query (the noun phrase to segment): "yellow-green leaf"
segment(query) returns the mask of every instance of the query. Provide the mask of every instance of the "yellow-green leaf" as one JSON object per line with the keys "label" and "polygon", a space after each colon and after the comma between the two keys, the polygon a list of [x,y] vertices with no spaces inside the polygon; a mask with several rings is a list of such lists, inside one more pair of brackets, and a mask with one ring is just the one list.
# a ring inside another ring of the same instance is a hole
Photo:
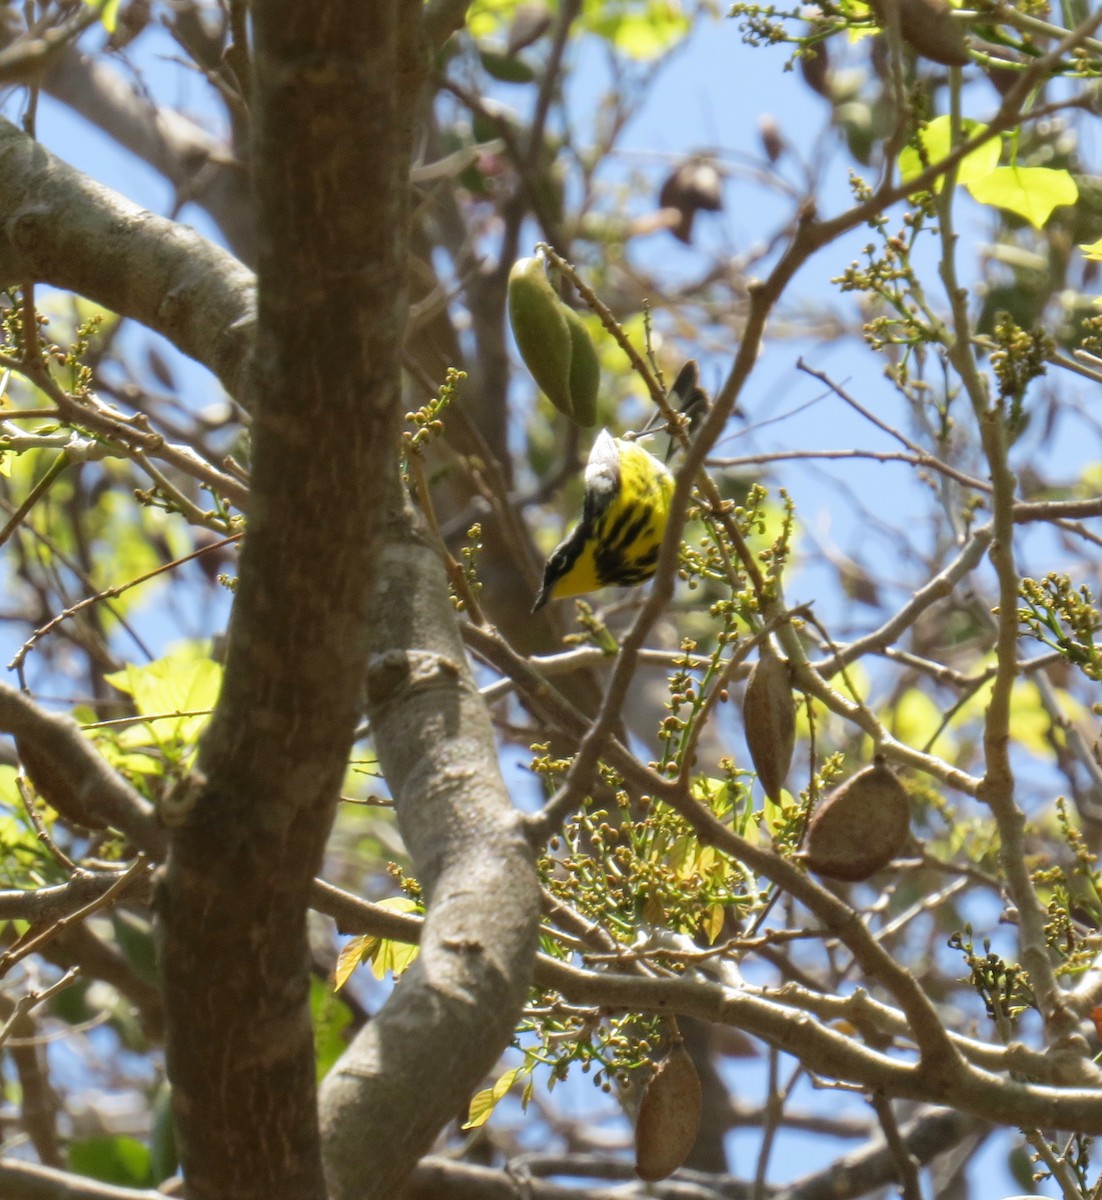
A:
{"label": "yellow-green leaf", "polygon": [[371,960],[373,974],[380,979],[384,978],[388,971],[397,977],[404,973],[417,956],[419,949],[417,945],[386,939],[380,939]]}
{"label": "yellow-green leaf", "polygon": [[944,717],[944,711],[928,695],[917,688],[909,688],[899,698],[889,715],[891,731],[898,740],[910,745],[937,750],[940,745],[940,753],[945,753],[947,747],[941,743],[946,735],[943,729],[939,735],[939,742],[930,747],[930,741],[938,731]]}
{"label": "yellow-green leaf", "polygon": [[[340,951],[334,971],[334,990],[339,990],[361,962],[370,962],[375,976],[381,979],[389,969],[396,977],[403,973],[417,956],[418,950],[417,945],[371,935],[363,935],[351,938]],[[397,896],[378,901],[378,907],[401,913],[420,912],[420,906],[417,901],[405,896]]]}
{"label": "yellow-green leaf", "polygon": [[99,10],[99,19],[108,33],[114,33],[117,27],[118,13],[120,5],[120,0],[86,0],[87,4],[94,9]]}
{"label": "yellow-green leaf", "polygon": [[334,991],[339,991],[344,985],[355,969],[373,950],[378,938],[372,935],[360,935],[350,939],[340,950],[333,974],[333,983]]}
{"label": "yellow-green leaf", "polygon": [[714,904],[707,909],[701,922],[701,928],[707,939],[709,945],[714,944],[723,927],[724,920],[725,906],[718,904]]}
{"label": "yellow-green leaf", "polygon": [[497,1079],[491,1087],[480,1091],[472,1098],[469,1110],[468,1120],[461,1126],[464,1130],[479,1127],[486,1123],[497,1104],[509,1091],[518,1077],[529,1068],[526,1063],[518,1067],[509,1069]]}
{"label": "yellow-green leaf", "polygon": [[1053,722],[1043,704],[1040,692],[1033,682],[1026,680],[1017,680],[1013,686],[1010,719],[1010,735],[1015,746],[1025,749],[1042,759],[1051,757],[1053,752],[1049,738]]}
{"label": "yellow-green leaf", "polygon": [[1092,243],[1086,244],[1080,244],[1079,248],[1086,258],[1096,260],[1102,260],[1102,238]]}
{"label": "yellow-green leaf", "polygon": [[[900,178],[905,184],[919,175],[928,167],[946,158],[953,148],[951,119],[945,115],[933,120],[918,133],[917,139],[925,153],[926,165],[918,147],[911,145],[904,148],[899,157]],[[957,182],[969,184],[989,176],[997,166],[1001,150],[1001,138],[996,137],[985,143],[962,159],[957,168]],[[961,122],[962,132],[966,139],[985,131],[986,125],[966,119]],[[940,191],[943,182],[940,177],[933,185],[933,191]]]}
{"label": "yellow-green leaf", "polygon": [[618,52],[638,61],[650,61],[671,49],[691,32],[691,20],[675,0],[587,0],[582,17],[583,27],[607,39]]}
{"label": "yellow-green leaf", "polygon": [[222,667],[208,657],[196,655],[194,648],[173,652],[163,658],[142,666],[131,664],[104,677],[117,689],[131,696],[139,714],[162,717],[166,714],[188,713],[197,715],[157,721],[147,726],[134,726],[120,735],[119,742],[131,748],[140,745],[178,743],[189,744],[196,741],[217,700],[221,684]]}
{"label": "yellow-green leaf", "polygon": [[1039,230],[1045,224],[1056,207],[1073,204],[1078,200],[1079,192],[1077,184],[1068,171],[1061,169],[1009,166],[995,169],[985,178],[969,183],[968,188],[974,199],[1015,213]]}
{"label": "yellow-green leaf", "polygon": [[206,710],[212,708],[217,699],[221,681],[221,665],[206,657],[196,657],[191,652],[177,652],[143,666],[129,664],[121,670],[104,676],[110,684],[132,697],[139,713],[143,715],[159,714],[168,712]]}
{"label": "yellow-green leaf", "polygon": [[501,33],[515,14],[522,0],[474,0],[467,12],[467,27],[471,35],[477,40],[491,38]]}

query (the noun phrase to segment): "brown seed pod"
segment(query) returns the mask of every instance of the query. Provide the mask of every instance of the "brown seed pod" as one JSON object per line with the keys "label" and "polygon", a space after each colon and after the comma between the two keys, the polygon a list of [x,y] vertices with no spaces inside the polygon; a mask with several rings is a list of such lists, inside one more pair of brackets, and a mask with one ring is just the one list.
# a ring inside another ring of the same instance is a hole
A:
{"label": "brown seed pod", "polygon": [[776,163],[785,152],[786,144],[779,125],[775,119],[769,114],[763,114],[758,121],[758,132],[763,150],[770,163]]}
{"label": "brown seed pod", "polygon": [[801,75],[812,90],[827,100],[832,100],[830,81],[831,70],[826,41],[822,41],[805,49],[799,58],[798,63]]}
{"label": "brown seed pod", "polygon": [[[963,28],[952,16],[952,8],[947,0],[898,0],[900,36],[920,55],[946,66],[964,66],[971,62]],[[873,10],[882,26],[887,27],[887,19],[881,0],[873,0]]]}
{"label": "brown seed pod", "polygon": [[909,835],[910,804],[907,792],[879,754],[873,764],[859,772],[835,790],[815,813],[809,826],[805,857],[809,869],[824,877],[853,882],[865,880],[888,864],[902,849]]}
{"label": "brown seed pod", "polygon": [[645,1182],[665,1179],[684,1163],[698,1136],[701,1111],[701,1090],[698,1074],[690,1056],[680,1043],[672,1048],[644,1089],[635,1129],[636,1172]]}
{"label": "brown seed pod", "polygon": [[722,178],[713,160],[705,156],[695,156],[680,163],[662,183],[658,199],[659,207],[664,210],[675,210],[681,219],[670,227],[676,238],[690,244],[692,227],[696,213],[700,211],[717,212],[723,208]]}
{"label": "brown seed pod", "polygon": [[752,761],[766,794],[775,802],[778,798],[791,764],[795,738],[796,706],[791,689],[787,664],[776,654],[768,640],[761,642],[758,661],[751,672],[744,696],[743,711],[745,734]]}

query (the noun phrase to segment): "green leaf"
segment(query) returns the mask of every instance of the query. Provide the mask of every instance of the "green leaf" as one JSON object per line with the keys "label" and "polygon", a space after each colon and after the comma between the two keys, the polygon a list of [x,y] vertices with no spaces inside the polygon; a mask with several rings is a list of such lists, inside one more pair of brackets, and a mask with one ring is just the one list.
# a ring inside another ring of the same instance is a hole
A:
{"label": "green leaf", "polygon": [[536,77],[534,70],[525,60],[516,55],[505,54],[485,49],[480,51],[480,58],[483,66],[491,77],[500,82],[522,84],[533,83]]}
{"label": "green leaf", "polygon": [[121,670],[105,676],[106,680],[119,690],[131,696],[140,715],[161,716],[165,714],[194,713],[200,715],[159,720],[148,726],[133,726],[119,737],[119,743],[128,747],[174,742],[190,744],[196,740],[217,700],[221,684],[222,667],[209,658],[196,655],[194,648],[174,652],[163,658],[143,666],[129,664]]}
{"label": "green leaf", "polygon": [[586,0],[582,20],[583,27],[609,41],[617,51],[637,61],[648,62],[669,51],[691,32],[691,19],[676,2],[665,0]]}
{"label": "green leaf", "polygon": [[509,1091],[519,1076],[531,1068],[526,1062],[520,1066],[508,1070],[498,1078],[492,1086],[477,1093],[471,1100],[468,1119],[461,1128],[465,1130],[480,1127],[486,1123],[497,1104]]}
{"label": "green leaf", "polygon": [[995,169],[986,178],[969,183],[967,187],[975,200],[1016,213],[1038,229],[1044,226],[1056,207],[1074,204],[1078,199],[1079,191],[1074,179],[1066,169],[1009,166]]}
{"label": "green leaf", "polygon": [[318,1082],[324,1078],[346,1047],[347,1043],[344,1033],[352,1018],[351,1012],[320,979],[313,978],[310,983],[310,1005],[314,1031],[315,1056]]}
{"label": "green leaf", "polygon": [[171,1088],[166,1079],[160,1084],[153,1101],[152,1111],[153,1119],[150,1134],[150,1156],[151,1184],[158,1184],[175,1174],[179,1164],[174,1123],[171,1106]]}
{"label": "green leaf", "polygon": [[478,41],[496,36],[502,33],[514,15],[522,0],[474,0],[467,12],[467,28],[471,35]]}
{"label": "green leaf", "polygon": [[[966,185],[989,176],[997,166],[1001,151],[1001,138],[995,137],[963,158],[957,167],[957,182]],[[917,135],[917,141],[925,153],[927,165],[933,165],[947,157],[953,148],[951,119],[946,115],[931,120]],[[919,147],[909,144],[899,155],[899,169],[902,182],[906,183],[920,175],[925,169]],[[965,118],[961,123],[962,133],[966,139],[986,131],[986,125]],[[944,181],[940,178],[932,185],[935,192],[940,191]]]}
{"label": "green leaf", "polygon": [[1102,259],[1102,238],[1092,243],[1084,244],[1080,244],[1079,248],[1086,258],[1098,261]]}
{"label": "green leaf", "polygon": [[[374,974],[381,980],[388,970],[397,977],[403,973],[417,956],[419,946],[371,935],[363,935],[352,938],[341,950],[334,971],[334,991],[339,990],[361,962],[370,962]],[[379,902],[379,906],[396,912],[407,913],[421,911],[420,905],[409,897],[399,896],[385,899]]]}
{"label": "green leaf", "polygon": [[[890,723],[889,727],[896,738],[910,745],[926,748],[939,729],[943,719],[943,710],[928,695],[916,688],[908,688],[900,697],[886,717]],[[944,743],[947,736],[944,730],[939,735],[939,742],[931,748],[944,754],[949,747]]]}
{"label": "green leaf", "polygon": [[71,1142],[69,1148],[69,1167],[77,1174],[107,1183],[135,1187],[147,1187],[153,1183],[150,1151],[145,1145],[134,1138],[120,1135],[112,1137],[94,1137]]}

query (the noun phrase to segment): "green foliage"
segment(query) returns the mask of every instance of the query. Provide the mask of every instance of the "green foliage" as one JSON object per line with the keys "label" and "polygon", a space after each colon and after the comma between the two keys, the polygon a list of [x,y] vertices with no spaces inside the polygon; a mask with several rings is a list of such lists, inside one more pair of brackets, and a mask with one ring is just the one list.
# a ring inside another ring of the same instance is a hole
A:
{"label": "green foliage", "polygon": [[135,1188],[150,1187],[158,1181],[153,1178],[150,1148],[134,1138],[122,1135],[78,1139],[69,1143],[69,1167],[77,1174],[111,1184]]}
{"label": "green foliage", "polygon": [[1085,583],[1075,588],[1067,575],[1051,572],[1041,580],[1026,578],[1021,581],[1021,596],[1025,604],[1018,614],[1024,628],[1034,637],[1057,652],[1092,680],[1102,679],[1102,659],[1094,637],[1100,625],[1100,619],[1091,590]]}
{"label": "green foliage", "polygon": [[949,946],[961,953],[965,964],[969,969],[971,985],[983,1002],[988,1015],[997,1026],[1002,1037],[1009,1041],[1016,1020],[1023,1012],[1036,1007],[1035,999],[1028,986],[1027,976],[1019,965],[1007,962],[993,951],[990,939],[982,939],[982,954],[978,953],[974,945],[972,926],[966,924],[963,929],[950,937]]}
{"label": "green foliage", "polygon": [[310,982],[310,1006],[313,1025],[318,1082],[323,1079],[346,1048],[348,1027],[352,1019],[349,1009],[322,980],[313,977]]}
{"label": "green foliage", "polygon": [[104,680],[132,699],[139,721],[125,724],[121,729],[112,724],[98,730],[99,748],[116,768],[139,777],[160,777],[168,767],[184,768],[192,761],[201,732],[207,724],[221,686],[222,667],[208,657],[203,647],[184,645],[163,658],[141,666],[128,664],[123,670],[107,674]]}

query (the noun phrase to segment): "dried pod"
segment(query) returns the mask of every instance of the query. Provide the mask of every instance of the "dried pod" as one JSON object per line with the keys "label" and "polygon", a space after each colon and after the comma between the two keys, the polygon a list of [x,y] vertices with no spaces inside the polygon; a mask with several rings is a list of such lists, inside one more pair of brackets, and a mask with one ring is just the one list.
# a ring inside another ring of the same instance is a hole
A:
{"label": "dried pod", "polygon": [[770,163],[775,163],[780,159],[786,148],[786,144],[779,125],[771,115],[765,114],[758,118],[758,134],[765,154]]}
{"label": "dried pod", "polygon": [[806,47],[801,53],[798,60],[799,69],[804,80],[812,90],[827,100],[832,100],[830,81],[831,70],[827,46],[825,40]]}
{"label": "dried pod", "polygon": [[592,427],[597,421],[597,402],[600,380],[600,368],[596,352],[584,322],[578,313],[564,305],[563,309],[571,339],[571,360],[569,384],[573,420],[580,426]]}
{"label": "dried pod", "polygon": [[635,1132],[636,1172],[644,1181],[656,1181],[666,1178],[682,1165],[695,1144],[699,1130],[701,1110],[701,1088],[696,1068],[682,1044],[676,1044],[645,1087],[639,1109]]}
{"label": "dried pod", "polygon": [[681,163],[664,181],[660,189],[658,200],[661,209],[675,211],[679,219],[669,227],[680,241],[690,244],[692,227],[696,213],[700,211],[722,211],[722,178],[714,162],[709,157],[695,156]]}
{"label": "dried pod", "polygon": [[538,386],[564,415],[573,418],[570,384],[571,379],[572,337],[566,316],[566,309],[549,281],[541,259],[530,257],[518,260],[511,269],[507,289],[508,315],[520,355]]}
{"label": "dried pod", "polygon": [[[953,9],[947,0],[898,0],[900,33],[904,41],[922,56],[945,66],[964,66],[971,62],[963,28],[952,16]],[[881,0],[873,0],[873,9],[881,25],[887,27],[888,20]]]}
{"label": "dried pod", "polygon": [[776,653],[767,639],[761,643],[758,660],[750,674],[743,701],[743,714],[746,739],[754,767],[766,793],[772,800],[777,801],[790,767],[795,740],[796,706],[791,690],[787,665]]}
{"label": "dried pod", "polygon": [[548,5],[541,2],[528,2],[517,5],[507,34],[507,53],[513,55],[533,44],[543,36],[551,26],[553,15]]}
{"label": "dried pod", "polygon": [[907,792],[879,754],[872,765],[859,772],[835,790],[815,813],[808,830],[805,859],[811,871],[826,877],[852,882],[865,880],[884,867],[902,850],[909,834],[910,804]]}

